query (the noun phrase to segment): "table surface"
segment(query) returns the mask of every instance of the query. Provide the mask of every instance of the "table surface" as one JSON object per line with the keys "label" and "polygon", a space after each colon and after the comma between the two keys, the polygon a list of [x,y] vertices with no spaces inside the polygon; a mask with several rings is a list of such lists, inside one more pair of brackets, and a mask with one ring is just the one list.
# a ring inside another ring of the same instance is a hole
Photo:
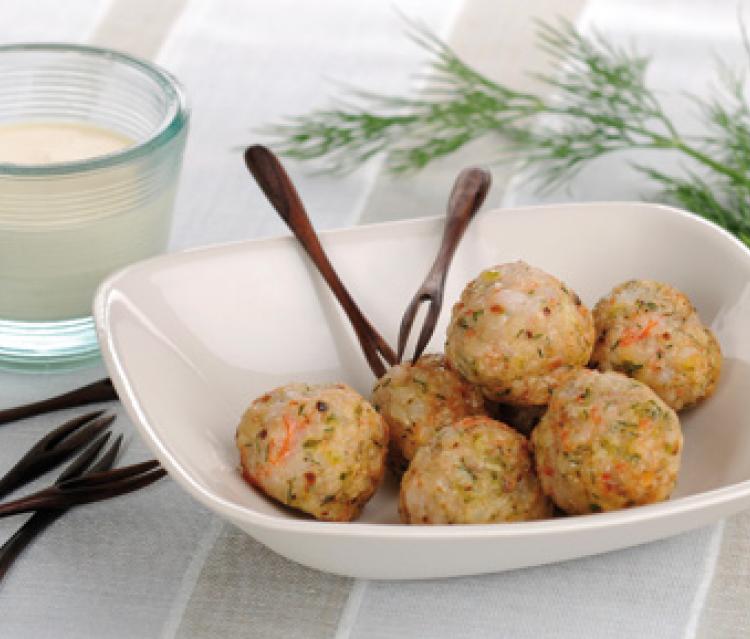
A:
{"label": "table surface", "polygon": [[[284,560],[204,509],[168,480],[140,493],[74,510],[56,523],[23,555],[0,587],[0,635],[5,638],[169,637],[361,638],[424,637],[750,637],[750,513],[744,513],[715,525],[663,541],[597,557],[495,575],[424,582],[368,582],[319,573]],[[123,49],[157,61],[185,82],[194,114],[172,236],[172,249],[285,232],[244,170],[238,149],[258,139],[261,125],[326,104],[341,82],[388,92],[420,91],[412,77],[423,68],[424,54],[403,36],[403,23],[394,9],[421,20],[446,39],[474,66],[498,79],[529,89],[534,82],[522,71],[547,64],[533,48],[533,17],[566,16],[585,29],[595,27],[617,42],[632,43],[656,56],[648,80],[660,89],[708,94],[715,52],[737,62],[743,58],[736,13],[750,4],[733,0],[526,0],[363,1],[329,0],[306,3],[291,0],[76,0],[3,0],[0,43],[42,40],[86,42]],[[441,213],[454,175],[463,164],[491,157],[499,142],[487,138],[405,180],[384,175],[378,158],[354,174],[334,177],[317,175],[308,166],[289,165],[318,229]],[[628,168],[625,154],[602,161],[582,172],[566,190],[539,195],[513,176],[512,167],[493,167],[494,187],[488,205],[545,201],[627,199],[651,196]],[[39,399],[105,375],[100,366],[63,374],[23,375],[0,373],[0,406]],[[68,415],[61,413],[3,427],[0,466],[7,467],[42,434]],[[120,408],[116,427],[127,435],[126,463],[150,456]],[[668,96],[666,105],[680,122],[691,116]],[[8,536],[19,522],[2,520],[0,536]]]}

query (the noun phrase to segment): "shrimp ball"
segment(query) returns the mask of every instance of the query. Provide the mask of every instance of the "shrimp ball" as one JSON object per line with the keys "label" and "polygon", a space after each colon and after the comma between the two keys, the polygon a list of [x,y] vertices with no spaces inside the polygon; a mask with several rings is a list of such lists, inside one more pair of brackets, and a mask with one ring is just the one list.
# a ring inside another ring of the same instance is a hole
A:
{"label": "shrimp ball", "polygon": [[276,389],[253,401],[243,416],[236,433],[236,443],[239,448],[243,475],[247,481],[281,503],[308,513],[321,520],[348,521],[357,517],[380,483],[384,474],[388,437],[387,425],[368,402],[346,384],[310,385],[294,383]]}
{"label": "shrimp ball", "polygon": [[547,412],[531,436],[537,471],[544,492],[568,515],[608,511],[665,500],[674,489],[680,464],[683,440],[679,421],[675,412],[644,384],[615,372],[602,373],[586,369],[579,369],[568,376],[553,394]]}
{"label": "shrimp ball", "polygon": [[381,414],[389,426],[390,438],[389,454],[392,465],[397,472],[403,472],[419,447],[428,443],[436,431],[467,416],[484,414],[484,400],[480,391],[472,386],[447,366],[445,359],[442,355],[425,355],[414,364],[404,363],[392,367],[375,385],[371,399],[373,405]]}
{"label": "shrimp ball", "polygon": [[413,524],[476,524],[541,519],[552,515],[552,506],[542,493],[535,473],[527,439],[507,425],[483,416],[465,418],[437,432],[429,444],[418,449],[402,480],[399,511],[403,522]]}
{"label": "shrimp ball", "polygon": [[539,269],[520,261],[496,266],[484,271],[466,286],[458,303],[453,307],[452,318],[447,332],[446,355],[451,366],[473,384],[478,385],[488,399],[512,405],[543,405],[547,403],[551,392],[565,374],[573,368],[586,365],[590,358],[595,336],[592,316],[576,294],[556,278]]}
{"label": "shrimp ball", "polygon": [[617,286],[609,295],[598,302],[594,310],[594,319],[598,335],[592,358],[592,364],[602,371],[612,370],[622,372],[648,385],[673,409],[679,410],[711,395],[715,389],[720,375],[722,359],[719,343],[711,330],[704,326],[691,303],[684,294],[667,284],[646,280],[632,280]]}

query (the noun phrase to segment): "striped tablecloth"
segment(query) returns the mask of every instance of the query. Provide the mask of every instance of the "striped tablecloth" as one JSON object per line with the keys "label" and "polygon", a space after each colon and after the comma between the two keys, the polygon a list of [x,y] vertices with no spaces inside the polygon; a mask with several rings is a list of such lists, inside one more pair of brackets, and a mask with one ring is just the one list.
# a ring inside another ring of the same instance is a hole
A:
{"label": "striped tablecloth", "polygon": [[[203,509],[167,480],[141,493],[75,510],[60,520],[24,555],[0,587],[0,638],[13,638],[236,637],[291,638],[500,637],[722,638],[750,637],[750,514],[744,513],[713,526],[656,543],[588,559],[488,576],[424,582],[368,582],[323,574],[286,561]],[[238,148],[257,139],[257,126],[325,103],[340,81],[384,91],[419,91],[411,79],[423,63],[423,53],[402,36],[403,26],[391,3],[337,0],[157,0],[1,0],[0,42],[67,40],[117,47],[157,61],[184,80],[192,101],[193,117],[171,248],[283,233],[238,159]],[[527,88],[532,82],[522,70],[545,65],[533,47],[532,18],[565,15],[586,29],[595,26],[617,41],[630,41],[657,56],[649,78],[656,87],[707,92],[714,51],[736,60],[742,52],[736,16],[738,0],[525,0],[397,0],[394,7],[427,23],[478,68],[496,78]],[[383,174],[379,160],[345,178],[314,175],[305,167],[292,165],[292,172],[319,228],[435,214],[443,209],[450,183],[461,164],[491,157],[496,140],[485,140],[409,179],[395,180]],[[626,168],[627,157],[616,157],[583,171],[567,191],[545,195],[546,200],[633,199],[644,196],[643,187]],[[0,374],[0,406],[40,398],[104,375],[100,367],[70,373],[44,376]],[[0,467],[6,467],[65,414],[61,414],[3,427]],[[510,168],[497,169],[490,204],[540,201],[540,197],[514,179]],[[126,462],[149,455],[120,410],[118,426],[130,436]],[[2,520],[0,534],[4,539],[18,522]]]}

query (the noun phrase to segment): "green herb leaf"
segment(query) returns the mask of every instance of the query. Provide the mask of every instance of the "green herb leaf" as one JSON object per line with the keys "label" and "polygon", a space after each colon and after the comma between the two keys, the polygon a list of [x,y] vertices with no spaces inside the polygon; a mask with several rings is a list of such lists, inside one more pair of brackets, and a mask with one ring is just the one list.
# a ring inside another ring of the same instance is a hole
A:
{"label": "green herb leaf", "polygon": [[415,384],[417,384],[420,388],[422,392],[426,393],[428,390],[428,383],[425,381],[415,377],[413,380]]}
{"label": "green herb leaf", "polygon": [[[677,177],[643,164],[634,167],[663,188],[663,199],[678,204],[722,226],[750,247],[750,110],[745,99],[745,72],[734,72],[725,65],[719,67],[720,90],[713,90],[709,99],[685,96],[697,108],[707,134],[697,135],[680,130],[666,114],[654,90],[645,84],[649,58],[628,48],[617,47],[598,34],[583,36],[571,23],[563,20],[537,23],[537,45],[559,65],[553,73],[534,76],[550,89],[542,95],[527,93],[493,81],[464,63],[444,42],[419,25],[409,23],[410,37],[433,57],[433,78],[425,92],[417,97],[389,96],[351,89],[340,107],[314,111],[265,129],[274,139],[273,145],[283,155],[302,160],[325,159],[324,171],[350,171],[380,152],[387,152],[387,167],[395,174],[419,169],[490,133],[502,138],[505,151],[499,158],[502,162],[520,160],[541,191],[561,185],[588,163],[613,152],[634,149],[670,151],[685,161],[685,171]],[[745,42],[749,40],[740,22]]]}
{"label": "green herb leaf", "polygon": [[626,360],[619,363],[615,368],[619,371],[629,376],[631,376],[643,367],[643,364]]}

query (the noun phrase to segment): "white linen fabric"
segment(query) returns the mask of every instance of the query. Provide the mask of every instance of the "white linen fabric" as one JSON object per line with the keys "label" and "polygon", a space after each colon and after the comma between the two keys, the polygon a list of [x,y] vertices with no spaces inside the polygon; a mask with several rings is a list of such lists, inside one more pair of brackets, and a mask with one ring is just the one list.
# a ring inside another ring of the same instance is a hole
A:
{"label": "white linen fabric", "polygon": [[[524,637],[747,637],[750,623],[745,606],[750,572],[747,513],[722,524],[641,547],[577,561],[488,576],[421,582],[366,582],[324,574],[290,563],[210,514],[168,480],[140,493],[71,511],[39,538],[0,585],[0,636],[4,638],[249,637],[273,638]],[[171,243],[172,249],[281,233],[285,230],[245,171],[238,149],[260,138],[257,127],[326,103],[339,82],[389,92],[419,91],[412,78],[424,63],[424,54],[402,35],[403,26],[390,3],[345,1],[169,0],[158,4],[148,0],[3,0],[0,41],[66,40],[118,47],[153,58],[185,82],[194,112]],[[736,59],[741,44],[736,26],[737,1],[557,0],[444,0],[399,0],[393,5],[405,14],[423,20],[484,71],[509,82],[530,83],[518,70],[539,62],[531,45],[531,18],[561,14],[658,55],[651,78],[658,87],[707,91],[712,49]],[[443,209],[453,174],[476,153],[491,151],[496,141],[486,140],[406,181],[385,177],[379,160],[348,176],[316,176],[309,166],[288,165],[318,228],[439,213]],[[644,186],[627,172],[626,157],[617,157],[581,173],[570,190],[545,195],[546,200],[638,198]],[[101,366],[52,376],[0,373],[0,407],[41,398],[106,375]],[[8,467],[42,434],[73,413],[67,412],[1,427],[0,469]],[[497,168],[491,203],[540,201],[540,196],[518,180],[504,189],[510,171]],[[124,463],[150,456],[120,408],[116,427],[129,435]],[[0,540],[10,535],[20,521],[0,519]]]}

